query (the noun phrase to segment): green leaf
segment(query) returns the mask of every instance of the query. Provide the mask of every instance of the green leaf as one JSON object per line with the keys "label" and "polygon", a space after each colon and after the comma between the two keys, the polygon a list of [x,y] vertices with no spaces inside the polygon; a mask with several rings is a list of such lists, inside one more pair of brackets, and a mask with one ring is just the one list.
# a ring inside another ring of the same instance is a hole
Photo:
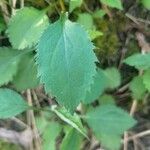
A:
{"label": "green leaf", "polygon": [[102,3],[114,8],[116,8],[122,10],[123,8],[121,1],[122,0],[100,0]]}
{"label": "green leaf", "polygon": [[1,119],[10,118],[15,116],[21,113],[29,108],[29,107],[22,97],[17,93],[12,90],[8,89],[0,89],[0,117]]}
{"label": "green leaf", "polygon": [[93,20],[92,15],[91,15],[87,13],[81,13],[83,14],[79,14],[77,22],[81,24],[82,26],[83,24],[83,26],[87,31],[89,35],[91,40],[93,40],[98,37],[103,35],[103,33],[95,29],[94,23]]}
{"label": "green leaf", "polygon": [[101,143],[103,147],[108,148],[105,150],[109,149],[107,150],[120,150],[121,143],[121,139],[122,139],[120,135],[115,135],[111,134],[111,135],[106,134],[102,134],[102,136],[101,134],[99,138]]}
{"label": "green leaf", "polygon": [[115,68],[107,68],[104,72],[105,75],[107,79],[107,87],[110,88],[116,88],[120,85],[121,81],[121,76],[119,71]]}
{"label": "green leaf", "polygon": [[124,62],[125,63],[131,66],[133,66],[138,69],[145,69],[143,70],[150,68],[150,53],[144,54],[142,54],[138,53],[140,54],[135,54],[125,59]]}
{"label": "green leaf", "polygon": [[13,79],[13,77],[16,73],[17,72],[18,64],[20,60],[20,58],[22,54],[21,52],[14,50],[13,49],[4,47],[0,47],[0,86],[4,84],[6,84]]}
{"label": "green leaf", "polygon": [[45,115],[44,117],[42,112],[41,116],[36,116],[35,120],[36,126],[39,132],[39,134],[42,134],[44,132],[46,127],[49,123],[45,118]]}
{"label": "green leaf", "polygon": [[98,38],[98,37],[103,35],[103,33],[97,30],[93,29],[94,30],[88,30],[88,34],[89,34],[91,40],[93,40],[97,38]]}
{"label": "green leaf", "polygon": [[150,69],[148,70],[146,70],[143,75],[143,82],[148,91],[150,91]]}
{"label": "green leaf", "polygon": [[107,79],[104,74],[104,72],[100,69],[98,69],[98,70],[94,77],[94,81],[92,85],[91,84],[91,88],[89,92],[88,90],[85,98],[83,102],[86,104],[88,104],[92,102],[98,98],[104,91],[106,87],[107,83]]}
{"label": "green leaf", "polygon": [[146,9],[150,10],[150,1],[148,0],[141,0],[141,2],[145,8],[148,8]]}
{"label": "green leaf", "polygon": [[37,78],[37,67],[34,60],[34,56],[31,51],[31,53],[29,53],[23,56],[21,62],[20,61],[19,66],[17,74],[14,76],[13,83],[17,90],[21,91],[32,88],[36,87],[38,85],[39,81]]}
{"label": "green leaf", "polygon": [[88,138],[86,134],[86,132],[79,117],[76,113],[73,115],[72,115],[64,108],[58,108],[55,106],[54,105],[51,109],[53,112],[65,122],[67,123],[81,133],[84,137]]}
{"label": "green leaf", "polygon": [[[115,148],[120,146],[120,141],[119,140],[124,132],[130,128],[135,124],[135,120],[129,116],[126,112],[119,108],[114,105],[102,105],[102,106],[95,108],[91,111],[86,114],[85,118],[96,136],[101,142],[103,146],[104,146],[111,150],[116,150],[119,148],[115,149]],[[116,142],[112,143],[112,138],[114,142],[115,141]]]}
{"label": "green leaf", "polygon": [[90,41],[87,34],[84,30],[79,24],[70,22],[63,14],[60,19],[56,22],[48,27],[41,38],[38,46],[37,55],[38,73],[41,78],[41,82],[44,83],[45,88],[47,93],[49,93],[53,96],[55,96],[57,101],[62,105],[66,107],[72,113],[74,110],[85,97],[86,93],[90,88],[90,86],[93,81],[93,77],[96,72],[96,67],[95,62],[97,59],[93,51],[92,50],[94,47]]}
{"label": "green leaf", "polygon": [[83,24],[83,27],[87,30],[89,30],[93,28],[94,24],[93,19],[91,15],[87,13],[81,13],[83,14],[79,14],[77,22],[81,24],[82,26]]}
{"label": "green leaf", "polygon": [[132,92],[133,99],[134,98],[138,100],[143,98],[145,94],[146,90],[145,86],[143,82],[143,80],[141,76],[136,76],[138,77],[134,77],[132,81],[130,83],[129,88]]}
{"label": "green leaf", "polygon": [[105,105],[108,104],[113,104],[111,105],[115,104],[115,102],[114,98],[110,95],[105,94],[103,95],[99,98],[100,104],[104,105],[105,103]]}
{"label": "green leaf", "polygon": [[105,16],[106,12],[104,10],[100,9],[101,10],[97,10],[93,13],[93,17],[96,18],[101,18],[101,19]]}
{"label": "green leaf", "polygon": [[42,144],[43,150],[56,150],[56,139],[60,133],[61,129],[61,128],[60,124],[59,124],[55,122],[49,122],[49,123],[46,127],[43,133],[42,140],[43,138],[43,142]]}
{"label": "green leaf", "polygon": [[69,128],[69,129],[66,134],[64,138],[60,147],[61,150],[71,150],[69,149],[74,150],[78,150],[82,149],[80,148],[82,140],[82,138],[80,134],[73,128]]}
{"label": "green leaf", "polygon": [[2,17],[0,15],[0,34],[6,27],[6,26]]}
{"label": "green leaf", "polygon": [[19,49],[30,48],[36,45],[40,37],[43,32],[47,27],[49,23],[48,18],[45,14],[45,11],[40,11],[34,8],[30,7],[24,7],[16,12],[16,15],[12,16],[9,23],[7,32],[11,43],[14,48]]}
{"label": "green leaf", "polygon": [[71,12],[76,8],[81,6],[82,2],[82,0],[70,0],[69,11],[70,12]]}

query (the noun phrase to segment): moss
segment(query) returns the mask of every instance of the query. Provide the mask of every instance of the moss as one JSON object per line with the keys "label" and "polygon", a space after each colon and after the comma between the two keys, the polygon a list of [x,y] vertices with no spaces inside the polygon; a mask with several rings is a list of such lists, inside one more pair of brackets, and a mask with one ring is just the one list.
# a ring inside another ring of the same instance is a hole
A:
{"label": "moss", "polygon": [[108,20],[104,19],[102,20],[98,20],[97,22],[97,26],[100,31],[103,32],[103,36],[101,36],[94,41],[96,45],[96,47],[98,47],[95,51],[99,59],[103,58],[105,59],[106,57],[106,59],[116,54],[117,51],[120,46],[119,38],[118,38],[115,24],[114,24]]}
{"label": "moss", "polygon": [[2,141],[0,141],[0,150],[21,150],[21,148],[19,146],[12,144]]}

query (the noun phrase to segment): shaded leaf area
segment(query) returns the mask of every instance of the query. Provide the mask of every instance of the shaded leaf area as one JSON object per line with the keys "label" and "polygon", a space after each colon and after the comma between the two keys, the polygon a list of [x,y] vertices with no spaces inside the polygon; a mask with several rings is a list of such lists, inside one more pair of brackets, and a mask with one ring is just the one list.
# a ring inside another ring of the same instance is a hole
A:
{"label": "shaded leaf area", "polygon": [[132,93],[133,98],[139,100],[143,98],[145,94],[146,90],[146,88],[143,82],[143,80],[141,76],[137,76],[139,77],[135,77],[130,83],[130,86],[129,87]]}
{"label": "shaded leaf area", "polygon": [[109,68],[105,70],[99,69],[98,68],[96,75],[94,76],[94,80],[91,86],[91,88],[86,94],[86,96],[84,100],[83,99],[83,103],[88,104],[92,102],[98,98],[106,89],[112,89],[116,88],[120,85],[121,81],[121,76],[119,72],[116,68]]}
{"label": "shaded leaf area", "polygon": [[19,62],[22,55],[22,53],[18,51],[11,48],[1,47],[0,50],[0,85],[6,84],[10,81],[12,81],[14,75],[17,73],[18,67]]}
{"label": "shaded leaf area", "polygon": [[76,8],[81,6],[83,0],[70,0],[69,7],[69,12],[71,12]]}
{"label": "shaded leaf area", "polygon": [[0,33],[6,29],[6,25],[4,21],[3,17],[0,16]]}
{"label": "shaded leaf area", "polygon": [[100,0],[102,3],[114,8],[117,8],[122,10],[123,8],[121,0]]}
{"label": "shaded leaf area", "polygon": [[29,107],[23,98],[19,94],[12,90],[4,88],[3,90],[1,87],[0,92],[0,117],[1,119],[14,117],[15,116],[19,114],[28,109],[29,109]]}
{"label": "shaded leaf area", "polygon": [[43,150],[49,150],[50,147],[51,149],[52,150],[56,150],[56,139],[59,134],[61,130],[61,128],[59,124],[55,122],[49,122],[44,130],[43,135],[43,141],[44,139],[43,146]]}
{"label": "shaded leaf area", "polygon": [[93,131],[95,135],[101,142],[103,146],[111,150],[114,150],[119,149],[120,145],[121,145],[120,140],[121,140],[121,136],[124,132],[125,131],[132,127],[136,123],[134,119],[128,115],[128,113],[117,107],[113,105],[107,104],[109,105],[103,105],[94,109],[86,114],[85,118]]}
{"label": "shaded leaf area", "polygon": [[18,66],[18,70],[16,75],[14,77],[12,82],[16,89],[20,91],[37,87],[39,83],[39,79],[37,77],[37,65],[35,63],[34,56],[32,52],[29,53],[23,56]]}
{"label": "shaded leaf area", "polygon": [[145,71],[143,75],[143,82],[148,91],[150,91],[150,69],[149,69]]}
{"label": "shaded leaf area", "polygon": [[70,148],[73,150],[77,150],[81,149],[82,136],[74,129],[72,128],[68,128],[66,132],[66,133],[65,137],[64,137],[60,147],[61,150],[70,150]]}

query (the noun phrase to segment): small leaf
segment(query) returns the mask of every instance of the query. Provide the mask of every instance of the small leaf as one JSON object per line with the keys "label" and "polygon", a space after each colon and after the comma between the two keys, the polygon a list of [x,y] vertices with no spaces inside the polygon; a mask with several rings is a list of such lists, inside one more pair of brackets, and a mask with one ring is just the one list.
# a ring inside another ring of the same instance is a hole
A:
{"label": "small leaf", "polygon": [[119,71],[115,68],[107,68],[104,72],[105,75],[107,79],[107,87],[110,88],[116,88],[120,85],[121,81],[121,77]]}
{"label": "small leaf", "polygon": [[143,80],[141,76],[136,76],[138,77],[134,77],[132,81],[130,83],[129,88],[132,92],[133,99],[134,98],[138,100],[142,99],[144,96],[146,91],[145,84],[144,86]]}
{"label": "small leaf", "polygon": [[82,140],[82,138],[80,134],[73,128],[69,128],[69,129],[66,134],[64,138],[60,147],[61,150],[71,150],[69,149],[74,150],[78,150],[82,149],[80,148]]}
{"label": "small leaf", "polygon": [[42,134],[45,130],[46,126],[50,123],[45,119],[45,115],[43,118],[43,114],[42,112],[41,116],[36,116],[35,120],[36,126],[39,132],[39,134]]}
{"label": "small leaf", "polygon": [[77,114],[72,115],[64,108],[56,108],[56,106],[53,106],[52,109],[53,112],[65,122],[67,123],[81,133],[84,137],[88,138],[86,134],[85,130],[79,117]]}
{"label": "small leaf", "polygon": [[105,16],[106,12],[104,10],[100,9],[101,10],[97,10],[93,13],[93,17],[96,18],[101,18],[101,19]]}
{"label": "small leaf", "polygon": [[91,15],[87,13],[81,13],[83,14],[79,14],[77,22],[81,24],[82,26],[83,24],[83,27],[87,30],[89,30],[93,28],[94,24],[93,19]]}
{"label": "small leaf", "polygon": [[111,135],[106,134],[102,134],[99,139],[100,139],[100,141],[103,147],[108,148],[105,150],[109,149],[107,150],[120,150],[121,143],[121,139],[122,139],[120,135],[115,135],[111,134]]}
{"label": "small leaf", "polygon": [[148,0],[141,0],[141,2],[145,8],[148,8],[146,9],[150,10],[150,1]]}
{"label": "small leaf", "polygon": [[150,53],[145,54],[144,55],[142,54],[135,54],[125,59],[124,62],[125,63],[131,66],[133,66],[138,69],[145,69],[143,70],[150,68]]}
{"label": "small leaf", "polygon": [[30,48],[36,45],[40,37],[43,32],[47,27],[49,23],[48,18],[45,14],[45,12],[44,11],[40,11],[34,8],[30,7],[24,7],[16,12],[16,14],[11,18],[9,23],[7,32],[9,37],[10,41],[14,48],[19,49]]}
{"label": "small leaf", "polygon": [[107,83],[107,79],[104,74],[104,72],[100,69],[98,69],[97,73],[95,75],[93,84],[91,85],[91,89],[88,91],[87,92],[86,96],[83,102],[86,104],[88,104],[92,102],[98,98],[104,91],[106,87]]}
{"label": "small leaf", "polygon": [[21,91],[32,88],[36,87],[38,85],[39,81],[37,77],[37,67],[34,60],[34,56],[31,51],[31,53],[29,53],[23,56],[20,63],[19,64],[19,68],[17,74],[14,76],[13,83],[17,90]]}
{"label": "small leaf", "polygon": [[115,104],[115,102],[114,98],[110,95],[105,94],[103,95],[99,98],[100,104],[104,105],[105,103],[105,105],[108,104],[113,104],[111,105]]}
{"label": "small leaf", "polygon": [[122,0],[100,0],[102,3],[114,8],[118,8],[118,9],[122,10],[123,8],[121,1]]}
{"label": "small leaf", "polygon": [[[91,111],[86,114],[85,118],[96,136],[101,142],[103,146],[107,147],[108,149],[113,150],[117,147],[119,147],[120,143],[118,139],[121,139],[121,135],[135,124],[135,120],[129,116],[126,112],[119,108],[114,105],[102,105],[102,106],[95,108]],[[113,138],[113,141],[116,141],[113,145],[112,140]]]}
{"label": "small leaf", "polygon": [[96,67],[95,62],[97,59],[92,49],[94,48],[93,44],[91,43],[87,34],[84,30],[79,24],[69,21],[64,14],[63,14],[58,21],[48,27],[48,28],[44,33],[41,38],[38,46],[37,55],[38,73],[40,77],[42,83],[44,83],[45,88],[46,92],[51,94],[51,96],[55,96],[57,101],[67,109],[72,113],[79,104],[85,97],[86,93],[90,88],[90,86],[93,81],[93,77],[96,72]]}
{"label": "small leaf", "polygon": [[43,142],[42,144],[43,150],[56,150],[56,139],[59,134],[60,134],[61,128],[61,127],[58,123],[54,122],[52,122],[52,121],[48,123],[43,133],[42,139],[43,137]]}
{"label": "small leaf", "polygon": [[20,60],[20,58],[22,55],[22,53],[18,51],[14,50],[10,48],[2,47],[0,47],[0,86],[4,84],[6,84],[13,79],[13,77],[16,73],[18,68],[18,64]]}
{"label": "small leaf", "polygon": [[143,75],[143,82],[148,91],[150,91],[150,69],[148,70],[146,70]]}
{"label": "small leaf", "polygon": [[91,40],[93,40],[97,38],[98,38],[98,37],[103,35],[103,33],[97,30],[93,30],[95,29],[91,30],[88,30],[88,34],[89,34]]}
{"label": "small leaf", "polygon": [[29,106],[27,104],[19,94],[9,89],[0,89],[0,117],[1,119],[10,118],[15,116],[21,113],[29,108]]}
{"label": "small leaf", "polygon": [[71,12],[76,8],[81,6],[82,2],[82,0],[70,0],[69,11],[70,12]]}

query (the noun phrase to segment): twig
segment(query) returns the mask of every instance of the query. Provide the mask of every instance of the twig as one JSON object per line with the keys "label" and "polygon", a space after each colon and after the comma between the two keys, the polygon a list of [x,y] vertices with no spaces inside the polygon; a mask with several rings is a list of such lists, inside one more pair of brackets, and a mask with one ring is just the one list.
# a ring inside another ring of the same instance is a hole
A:
{"label": "twig", "polygon": [[138,25],[140,25],[136,18],[133,16],[127,13],[126,12],[126,16],[131,20]]}
{"label": "twig", "polygon": [[15,13],[16,4],[17,0],[11,0],[12,9],[11,12],[12,10],[12,15],[16,14]]}
{"label": "twig", "polygon": [[129,83],[128,83],[124,85],[120,88],[119,88],[117,92],[120,93],[121,93],[128,89],[129,85]]}
{"label": "twig", "polygon": [[[32,111],[33,110],[29,110],[28,112],[27,110],[27,123],[31,128],[32,126],[31,117]],[[30,90],[27,90],[27,99],[29,106],[32,106],[32,100]],[[30,142],[29,150],[34,150],[33,143],[33,139],[31,143]]]}
{"label": "twig", "polygon": [[134,135],[127,138],[126,141],[123,142],[128,142],[136,138],[140,138],[144,136],[150,135],[150,130],[145,130],[147,131],[144,131]]}
{"label": "twig", "polygon": [[[142,33],[136,32],[136,36],[139,43],[139,45],[141,48],[141,52],[143,55],[147,52],[147,48],[145,48],[145,44],[147,44],[145,41],[144,37]],[[134,100],[131,107],[130,112],[130,116],[133,116],[136,110],[138,102],[137,104],[137,100]],[[127,132],[125,132],[124,137],[124,150],[127,150],[128,146],[128,140],[127,142],[128,136]],[[140,77],[143,73],[143,70],[139,70],[139,75]]]}
{"label": "twig", "polygon": [[24,6],[24,0],[20,0],[20,8],[23,8]]}
{"label": "twig", "polygon": [[62,12],[65,12],[66,8],[65,7],[64,0],[59,0],[59,1],[61,8]]}
{"label": "twig", "polygon": [[111,22],[113,17],[110,11],[107,6],[108,5],[102,4],[102,7],[105,11],[109,17],[109,18]]}
{"label": "twig", "polygon": [[123,47],[121,50],[121,57],[119,62],[118,69],[120,70],[122,66],[122,62],[124,58],[127,51],[127,46],[130,40],[130,38],[127,32],[127,36]]}
{"label": "twig", "polygon": [[[141,25],[138,23],[141,22],[146,24],[150,24],[150,21],[144,20],[140,18],[136,18],[130,14],[128,13],[126,13],[126,16],[134,22],[139,25]],[[139,22],[138,22],[138,21],[139,21]]]}
{"label": "twig", "polygon": [[14,116],[11,120],[16,122],[18,124],[24,128],[28,128],[28,125],[26,124],[22,121],[15,117]]}
{"label": "twig", "polygon": [[89,12],[91,15],[93,13],[88,7],[85,1],[83,1],[83,5],[87,12]]}
{"label": "twig", "polygon": [[40,107],[40,102],[39,104],[38,98],[35,91],[33,89],[32,91],[33,99],[34,99],[37,106]]}
{"label": "twig", "polygon": [[136,110],[137,106],[137,100],[133,100],[133,101],[130,111],[130,116],[133,116]]}
{"label": "twig", "polygon": [[[41,143],[37,128],[36,127],[35,119],[33,110],[29,110],[28,115],[28,120],[29,124],[33,131],[34,137],[36,138],[33,139],[35,144],[35,148],[37,150],[41,150]],[[27,90],[27,97],[29,106],[33,106],[32,103],[31,91],[29,90]],[[34,149],[33,147],[33,143],[30,148],[32,149],[30,150]]]}
{"label": "twig", "polygon": [[7,6],[7,4],[5,3],[0,3],[2,5],[0,5],[2,13],[3,16],[6,24],[8,24],[10,16],[9,13]]}
{"label": "twig", "polygon": [[0,138],[6,141],[16,144],[18,144],[27,149],[28,149],[28,148],[31,143],[33,138],[31,129],[29,128],[28,127],[25,131],[19,132],[12,130],[8,130],[4,128],[0,128]]}

